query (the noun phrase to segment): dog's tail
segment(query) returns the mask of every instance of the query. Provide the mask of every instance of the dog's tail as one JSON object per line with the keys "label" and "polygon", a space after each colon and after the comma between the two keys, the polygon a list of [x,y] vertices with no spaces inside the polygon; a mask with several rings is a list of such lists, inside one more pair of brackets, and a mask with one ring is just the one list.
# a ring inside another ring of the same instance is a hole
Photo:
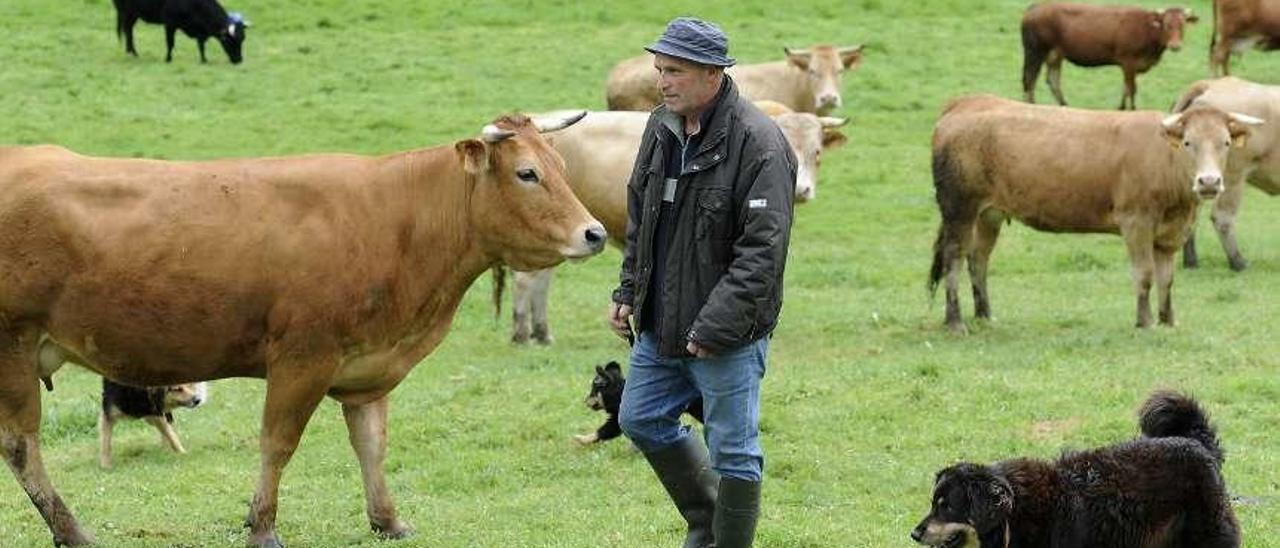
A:
{"label": "dog's tail", "polygon": [[1140,411],[1140,428],[1143,435],[1150,438],[1179,437],[1188,438],[1198,442],[1213,455],[1216,461],[1222,463],[1224,459],[1223,452],[1219,445],[1215,428],[1209,422],[1207,414],[1193,398],[1173,391],[1157,391],[1145,402]]}

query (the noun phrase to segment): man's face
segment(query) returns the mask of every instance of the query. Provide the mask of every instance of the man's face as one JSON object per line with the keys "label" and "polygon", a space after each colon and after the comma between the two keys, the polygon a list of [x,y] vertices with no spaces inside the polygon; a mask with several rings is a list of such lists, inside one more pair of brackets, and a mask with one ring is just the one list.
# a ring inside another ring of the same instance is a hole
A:
{"label": "man's face", "polygon": [[655,55],[654,65],[659,74],[658,86],[665,106],[676,115],[687,116],[699,113],[702,107],[712,99],[719,90],[720,82],[720,69],[659,53]]}

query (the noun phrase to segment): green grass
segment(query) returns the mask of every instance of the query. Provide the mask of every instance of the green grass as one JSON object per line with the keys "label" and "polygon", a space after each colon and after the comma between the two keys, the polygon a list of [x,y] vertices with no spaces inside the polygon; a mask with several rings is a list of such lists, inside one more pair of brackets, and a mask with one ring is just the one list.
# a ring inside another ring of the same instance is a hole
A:
{"label": "green grass", "polygon": [[[819,199],[799,209],[788,270],[785,311],[773,345],[764,391],[765,495],[759,547],[900,546],[926,509],[934,471],[960,459],[990,461],[1017,455],[1043,456],[1128,439],[1136,433],[1134,410],[1154,387],[1193,391],[1213,414],[1229,457],[1224,472],[1232,491],[1257,503],[1236,507],[1249,547],[1280,547],[1280,438],[1277,314],[1280,290],[1280,202],[1249,189],[1240,219],[1240,245],[1252,264],[1245,273],[1230,273],[1210,227],[1200,226],[1202,269],[1176,274],[1175,299],[1180,327],[1135,331],[1126,255],[1117,237],[1046,235],[1015,224],[1005,230],[993,260],[990,284],[996,321],[956,338],[941,328],[942,304],[923,290],[937,219],[929,170],[929,135],[940,106],[952,95],[981,91],[1021,97],[1018,21],[1026,0],[788,1],[710,1],[692,13],[720,22],[731,36],[732,54],[746,62],[778,59],[783,45],[867,43],[865,63],[843,83],[851,142],[824,161]],[[232,67],[213,43],[208,66],[197,63],[194,41],[180,36],[173,64],[163,63],[163,30],[151,25],[136,29],[140,60],[127,57],[113,35],[114,16],[107,0],[7,0],[0,4],[0,143],[57,143],[87,154],[184,159],[337,151],[383,153],[470,137],[501,111],[603,107],[603,77],[615,61],[637,53],[672,16],[691,13],[681,2],[326,0],[227,2],[252,20],[243,66]],[[571,445],[570,435],[595,428],[602,418],[581,406],[594,364],[626,357],[625,345],[608,333],[602,320],[620,256],[612,249],[599,258],[562,268],[552,293],[553,348],[509,347],[507,323],[491,319],[487,279],[475,284],[448,338],[393,395],[387,472],[401,512],[418,534],[397,546],[671,547],[681,538],[677,518],[643,459],[622,440],[585,450]],[[97,378],[72,367],[45,398],[44,458],[64,499],[104,546],[235,546],[245,542],[240,524],[258,476],[257,431],[264,387],[259,380],[217,381],[209,406],[177,417],[189,455],[177,458],[140,422],[117,428],[117,469],[105,473],[96,467]],[[300,546],[374,545],[365,523],[359,473],[337,406],[329,401],[316,414],[281,484],[279,528],[284,541]],[[1189,35],[1185,46],[1139,80],[1139,107],[1166,109],[1183,87],[1208,73],[1209,2],[1186,2],[1205,18]],[[0,546],[47,546],[46,529],[15,481],[0,479]],[[1066,98],[1082,108],[1114,108],[1122,89],[1119,70],[1065,68]],[[1275,84],[1280,56],[1251,52],[1233,64],[1238,75]]]}

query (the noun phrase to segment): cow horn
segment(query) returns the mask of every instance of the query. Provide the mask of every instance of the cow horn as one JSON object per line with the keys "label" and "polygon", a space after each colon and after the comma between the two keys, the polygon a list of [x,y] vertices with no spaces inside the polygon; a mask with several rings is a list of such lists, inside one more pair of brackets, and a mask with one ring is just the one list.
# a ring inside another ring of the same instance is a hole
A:
{"label": "cow horn", "polygon": [[845,47],[841,48],[836,52],[839,54],[844,54],[856,52],[860,51],[864,48],[865,44],[858,44],[854,46]]}
{"label": "cow horn", "polygon": [[1230,119],[1238,123],[1251,126],[1256,126],[1264,124],[1265,120],[1239,113],[1229,112],[1227,114]]}
{"label": "cow horn", "polygon": [[843,126],[849,122],[849,118],[832,117],[822,116],[818,117],[821,127],[826,128],[834,128]]}
{"label": "cow horn", "polygon": [[1185,113],[1178,113],[1165,117],[1162,121],[1162,126],[1166,129],[1173,129],[1180,124]]}
{"label": "cow horn", "polygon": [[493,124],[488,124],[483,127],[481,134],[483,140],[488,143],[496,143],[516,135],[516,131],[502,129]]}
{"label": "cow horn", "polygon": [[540,133],[556,131],[570,126],[584,118],[587,114],[586,110],[574,111],[568,115],[554,116],[556,117],[534,118],[533,123]]}
{"label": "cow horn", "polygon": [[803,49],[795,49],[784,47],[784,52],[788,55],[795,55],[806,56],[811,55],[811,51],[807,48]]}

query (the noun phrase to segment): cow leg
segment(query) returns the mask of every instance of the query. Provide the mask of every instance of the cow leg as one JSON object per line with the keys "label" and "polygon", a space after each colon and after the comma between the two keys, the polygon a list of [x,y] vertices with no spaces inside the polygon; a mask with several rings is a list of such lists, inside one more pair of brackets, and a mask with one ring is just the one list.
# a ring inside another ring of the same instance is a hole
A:
{"label": "cow leg", "polygon": [[206,38],[201,38],[197,40],[198,50],[200,55],[201,63],[207,63],[207,59],[205,53],[205,48]]}
{"label": "cow leg", "polygon": [[1230,41],[1222,37],[1222,40],[1216,40],[1211,44],[1210,53],[1210,78],[1217,77],[1219,72],[1224,76],[1229,76],[1229,65],[1231,49]]}
{"label": "cow leg", "polygon": [[970,277],[975,305],[975,316],[980,319],[991,320],[991,314],[987,284],[987,274],[990,257],[997,240],[1005,218],[1003,214],[997,210],[989,209],[982,213],[975,227],[973,247],[968,260]]}
{"label": "cow leg", "polygon": [[947,257],[945,282],[946,288],[946,312],[945,321],[948,328],[954,333],[963,333],[967,331],[962,319],[959,300],[959,278],[963,263],[973,240],[974,226],[973,222],[969,221],[959,226],[954,227],[958,234],[957,240],[949,245],[943,256]]}
{"label": "cow leg", "polygon": [[547,313],[548,307],[550,286],[555,272],[554,267],[538,271],[534,280],[531,306],[532,320],[532,337],[538,344],[549,345],[555,340],[550,332]]}
{"label": "cow leg", "polygon": [[525,272],[516,271],[514,277],[513,306],[512,314],[513,326],[511,341],[516,344],[526,344],[529,340],[531,332],[531,302],[533,298],[533,286],[539,271]]}
{"label": "cow leg", "polygon": [[101,468],[109,470],[112,466],[112,441],[114,421],[105,411],[99,414],[98,427],[100,446],[99,463]]}
{"label": "cow leg", "polygon": [[330,364],[315,363],[311,368],[282,363],[268,364],[266,399],[264,407],[262,430],[260,434],[261,466],[259,482],[246,522],[250,529],[250,545],[262,548],[278,548],[282,546],[275,532],[279,482],[282,472],[296,448],[307,422],[327,390],[336,359]]}
{"label": "cow leg", "polygon": [[1131,274],[1137,301],[1137,315],[1136,328],[1149,328],[1152,322],[1149,299],[1150,290],[1152,285],[1155,267],[1154,252],[1154,237],[1152,228],[1136,226],[1133,222],[1121,224],[1120,228],[1122,235],[1125,240],[1131,264]]}
{"label": "cow leg", "polygon": [[1196,225],[1194,221],[1188,229],[1188,236],[1183,248],[1183,268],[1192,269],[1198,268],[1198,255],[1195,242],[1196,234]]}
{"label": "cow leg", "polygon": [[173,451],[180,454],[185,454],[186,452],[170,423],[164,417],[154,416],[149,416],[144,418],[145,421],[153,426],[161,434],[162,440]]}
{"label": "cow leg", "polygon": [[1119,110],[1125,110],[1127,105],[1127,110],[1136,110],[1136,104],[1135,100],[1136,90],[1136,74],[1134,70],[1128,67],[1123,67],[1124,83],[1124,90],[1122,95],[1122,99]]}
{"label": "cow leg", "polygon": [[1063,53],[1059,50],[1055,49],[1049,54],[1046,78],[1052,93],[1059,104],[1063,106],[1067,106],[1060,84],[1060,77],[1063,58]]}
{"label": "cow leg", "polygon": [[137,19],[136,15],[126,14],[122,11],[118,11],[118,32],[124,36],[126,48],[126,52],[136,57],[138,56],[135,47],[133,32],[134,25],[136,24]]}
{"label": "cow leg", "polygon": [[1231,269],[1238,272],[1247,269],[1247,262],[1240,252],[1234,230],[1235,219],[1239,209],[1245,185],[1244,176],[1228,177],[1223,193],[1215,201],[1211,215],[1212,222],[1228,260]]}
{"label": "cow leg", "polygon": [[177,28],[170,24],[165,24],[166,49],[167,47],[166,56],[166,62],[172,62],[172,52],[175,45],[175,35]]}
{"label": "cow leg", "polygon": [[36,352],[37,338],[32,329],[16,333],[10,324],[0,331],[0,452],[19,483],[45,521],[52,534],[55,546],[77,546],[91,544],[94,540],[81,527],[51,484],[41,457],[39,433],[41,410]]}
{"label": "cow leg", "polygon": [[350,442],[359,460],[366,497],[366,511],[373,531],[383,538],[396,539],[407,537],[412,531],[409,526],[397,518],[394,504],[387,490],[383,466],[386,450],[386,427],[389,399],[385,396],[377,400],[358,405],[343,404],[343,413],[347,425]]}
{"label": "cow leg", "polygon": [[1172,296],[1173,272],[1174,256],[1176,249],[1157,246],[1153,253],[1153,260],[1155,279],[1159,304],[1159,320],[1160,324],[1172,327],[1176,324],[1171,300]]}

